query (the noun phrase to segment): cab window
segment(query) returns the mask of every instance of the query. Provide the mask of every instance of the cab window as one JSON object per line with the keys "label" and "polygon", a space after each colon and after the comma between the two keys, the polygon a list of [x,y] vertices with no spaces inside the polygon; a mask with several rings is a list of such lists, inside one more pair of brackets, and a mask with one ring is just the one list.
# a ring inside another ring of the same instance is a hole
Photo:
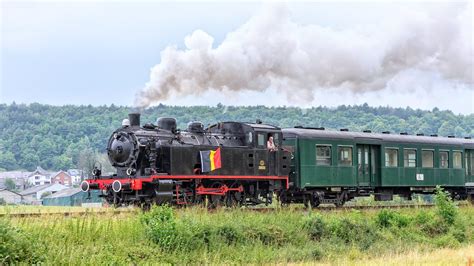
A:
{"label": "cab window", "polygon": [[260,147],[265,147],[266,145],[265,136],[266,135],[262,133],[258,133],[257,136],[257,145]]}
{"label": "cab window", "polygon": [[275,145],[280,145],[280,134],[276,133],[272,135],[273,137],[273,141]]}
{"label": "cab window", "polygon": [[246,141],[248,145],[252,145],[253,141],[253,134],[252,132],[248,132],[246,135]]}

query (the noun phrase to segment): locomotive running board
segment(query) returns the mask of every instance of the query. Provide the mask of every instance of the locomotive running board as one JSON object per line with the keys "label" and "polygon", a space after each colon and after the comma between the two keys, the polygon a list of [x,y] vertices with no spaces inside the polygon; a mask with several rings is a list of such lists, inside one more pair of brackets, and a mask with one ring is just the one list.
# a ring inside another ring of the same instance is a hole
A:
{"label": "locomotive running board", "polygon": [[99,189],[104,189],[108,186],[112,185],[115,181],[119,181],[121,184],[125,184],[130,185],[130,189],[135,190],[141,190],[144,182],[149,183],[153,182],[157,180],[224,180],[246,180],[267,181],[271,181],[280,180],[285,181],[285,185],[287,190],[289,187],[288,176],[247,176],[225,175],[152,175],[145,177],[110,177],[106,178],[90,179],[86,181],[88,185],[96,187]]}

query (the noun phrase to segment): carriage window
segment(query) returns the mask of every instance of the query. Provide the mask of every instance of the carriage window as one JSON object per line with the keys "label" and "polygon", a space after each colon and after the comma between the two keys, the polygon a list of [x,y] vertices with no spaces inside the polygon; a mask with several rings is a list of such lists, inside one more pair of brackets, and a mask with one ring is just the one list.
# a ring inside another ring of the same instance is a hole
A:
{"label": "carriage window", "polygon": [[319,165],[331,165],[331,146],[325,145],[317,145],[316,148],[316,164]]}
{"label": "carriage window", "polygon": [[404,166],[407,167],[416,167],[416,149],[405,149],[404,152]]}
{"label": "carriage window", "polygon": [[267,146],[265,144],[265,135],[260,133],[257,136],[258,146],[263,146],[263,147]]}
{"label": "carriage window", "polygon": [[470,175],[474,175],[474,150],[471,150],[470,155]]}
{"label": "carriage window", "polygon": [[398,149],[388,148],[385,151],[385,166],[388,167],[398,167]]}
{"label": "carriage window", "polygon": [[446,151],[440,151],[439,154],[440,166],[438,167],[443,168],[448,168],[449,166],[449,153]]}
{"label": "carriage window", "polygon": [[474,150],[471,150],[471,175],[474,175]]}
{"label": "carriage window", "polygon": [[339,165],[348,166],[352,166],[352,147],[339,147]]}
{"label": "carriage window", "polygon": [[433,168],[434,166],[434,151],[427,150],[423,150],[422,153],[422,167],[427,168]]}
{"label": "carriage window", "polygon": [[453,168],[462,168],[462,152],[456,151],[457,152],[453,152]]}
{"label": "carriage window", "polygon": [[469,153],[466,152],[465,159],[465,172],[466,176],[469,175]]}

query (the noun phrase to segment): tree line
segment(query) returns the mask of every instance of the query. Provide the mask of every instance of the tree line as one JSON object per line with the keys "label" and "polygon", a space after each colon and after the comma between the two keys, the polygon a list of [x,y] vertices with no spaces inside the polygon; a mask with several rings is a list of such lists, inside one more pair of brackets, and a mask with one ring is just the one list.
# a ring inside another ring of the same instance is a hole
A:
{"label": "tree line", "polygon": [[[107,166],[107,159],[105,155],[106,144],[111,133],[118,127],[129,112],[138,111],[130,107],[112,105],[108,106],[74,105],[54,106],[35,103],[26,105],[14,103],[10,104],[0,104],[0,170],[14,170],[18,169],[33,170],[38,166],[54,170],[76,168],[88,171],[97,160]],[[254,122],[259,119],[266,123],[282,127],[291,127],[299,125],[332,129],[347,128],[352,131],[371,130],[375,132],[389,131],[394,133],[405,132],[411,134],[420,133],[444,136],[453,135],[459,137],[474,136],[474,114],[465,115],[455,114],[451,111],[435,108],[431,110],[422,110],[409,108],[371,107],[366,104],[351,106],[342,105],[334,108],[321,106],[312,108],[251,106],[226,106],[219,104],[215,106],[192,106],[188,107],[160,105],[142,110],[142,123],[155,123],[158,117],[177,117],[179,128],[184,129],[189,121],[201,121],[206,126],[222,121],[231,121]]]}

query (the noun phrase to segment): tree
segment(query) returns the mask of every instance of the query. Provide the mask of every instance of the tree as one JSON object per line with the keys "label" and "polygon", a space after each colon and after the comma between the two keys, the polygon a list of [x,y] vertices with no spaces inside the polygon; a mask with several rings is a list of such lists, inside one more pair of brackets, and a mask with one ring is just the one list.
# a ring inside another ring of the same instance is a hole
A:
{"label": "tree", "polygon": [[4,183],[6,188],[6,189],[11,191],[16,190],[16,184],[13,179],[9,178],[6,178]]}
{"label": "tree", "polygon": [[[71,167],[81,168],[89,172],[95,161],[101,161],[104,168],[107,162],[105,155],[107,142],[112,132],[121,125],[121,121],[126,118],[131,108],[124,106],[58,106],[53,106],[38,104],[0,104],[0,169],[10,170],[21,169],[34,170],[38,165],[51,170],[65,169]],[[202,121],[206,126],[221,121],[236,121],[253,122],[258,118],[267,123],[282,127],[292,127],[296,125],[322,127],[333,129],[348,128],[352,131],[359,131],[370,128],[374,133],[382,131],[420,133],[430,134],[437,133],[442,136],[452,135],[474,137],[474,114],[466,115],[456,115],[449,111],[440,111],[437,107],[430,111],[416,110],[409,108],[373,107],[368,104],[333,108],[318,106],[302,109],[297,107],[227,106],[220,104],[216,106],[168,106],[161,104],[142,111],[142,123],[155,122],[158,117],[177,117],[178,128],[184,129],[189,121]]]}
{"label": "tree", "polygon": [[3,168],[8,170],[12,170],[17,168],[18,166],[13,153],[9,151],[5,151],[7,152],[0,152],[0,168]]}

